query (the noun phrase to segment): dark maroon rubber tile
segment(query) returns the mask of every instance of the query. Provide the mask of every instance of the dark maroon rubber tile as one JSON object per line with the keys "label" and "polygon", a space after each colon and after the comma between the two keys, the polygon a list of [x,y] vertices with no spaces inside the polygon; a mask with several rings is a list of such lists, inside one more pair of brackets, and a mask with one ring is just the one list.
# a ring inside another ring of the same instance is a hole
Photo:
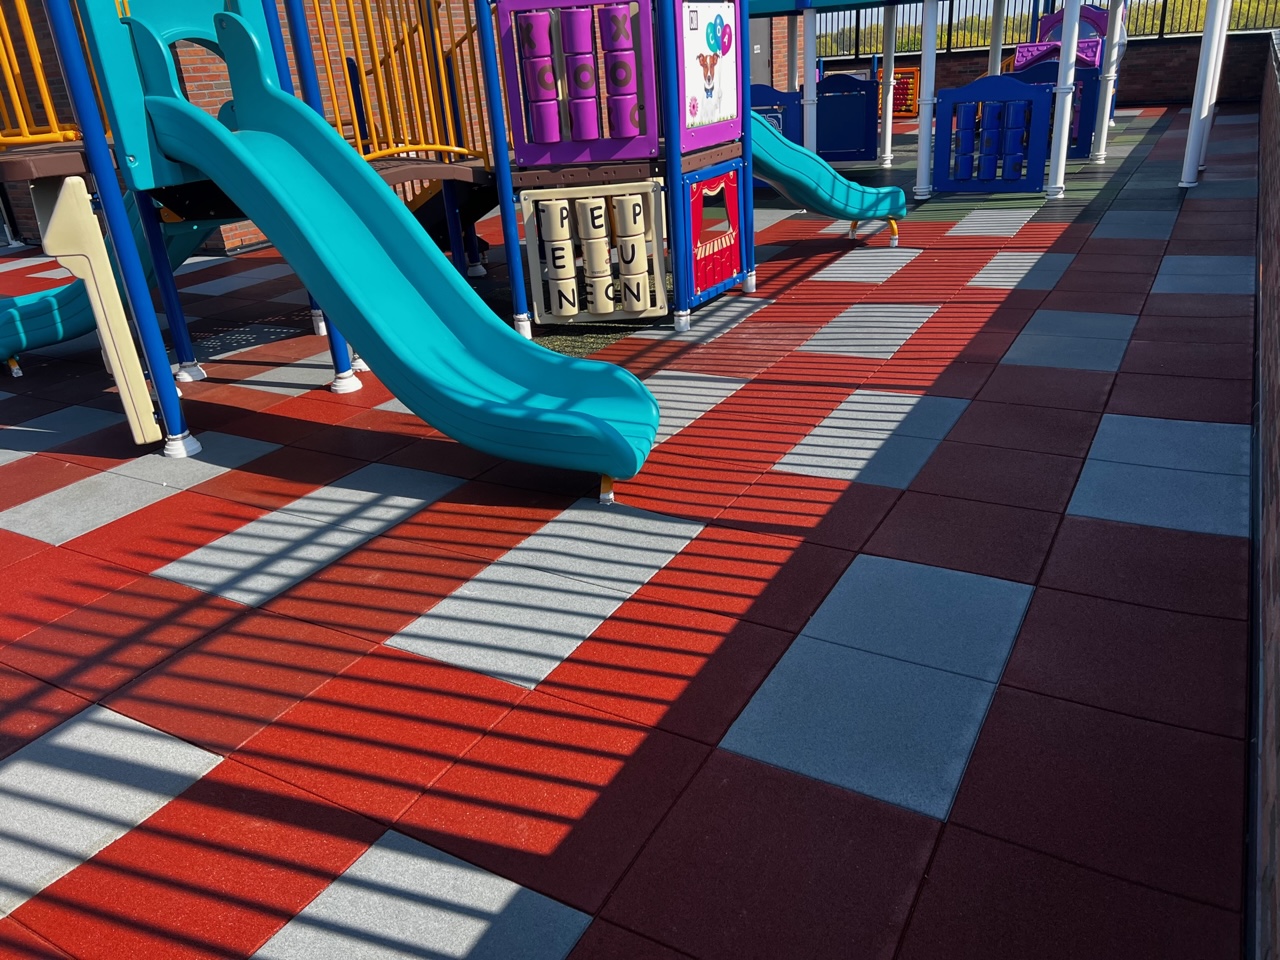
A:
{"label": "dark maroon rubber tile", "polygon": [[1210,379],[1181,376],[1165,376],[1130,373],[1119,373],[1106,412],[1110,413],[1157,418],[1239,423],[1251,423],[1252,384],[1249,380]]}
{"label": "dark maroon rubber tile", "polygon": [[951,822],[1140,884],[1238,911],[1240,902],[1245,793],[1244,744],[1239,741],[1147,721],[1002,686],[996,693],[951,811]]}
{"label": "dark maroon rubber tile", "polygon": [[1013,365],[999,365],[978,395],[980,401],[997,403],[1059,408],[1068,410],[1101,412],[1105,406],[1114,378],[1111,373]]}
{"label": "dark maroon rubber tile", "polygon": [[1064,512],[1084,461],[1078,459],[1025,451],[947,441],[942,441],[909,489],[933,494],[1054,512]]}
{"label": "dark maroon rubber tile", "polygon": [[684,960],[687,956],[644,937],[602,920],[597,919],[587,928],[567,960]]}
{"label": "dark maroon rubber tile", "polygon": [[778,957],[890,960],[940,827],[935,820],[848,791],[722,751],[715,752],[646,846],[603,910],[602,917],[705,960]]}
{"label": "dark maroon rubber tile", "polygon": [[955,826],[946,827],[899,954],[899,960],[1131,960],[1235,960],[1239,955],[1240,920],[1237,915],[1110,877]]}
{"label": "dark maroon rubber tile", "polygon": [[971,403],[947,436],[948,440],[1080,458],[1087,456],[1100,416],[1087,411],[1029,406],[1009,403],[995,403],[978,400]]}
{"label": "dark maroon rubber tile", "polygon": [[1244,316],[1252,317],[1254,313],[1254,296],[1245,294],[1200,294],[1194,295],[1162,293],[1148,295],[1143,312],[1165,316],[1202,317],[1212,318],[1217,317]]}
{"label": "dark maroon rubber tile", "polygon": [[1252,317],[1201,318],[1195,317],[1169,317],[1148,314],[1141,317],[1132,335],[1136,341],[1189,344],[1253,344],[1254,322]]}
{"label": "dark maroon rubber tile", "polygon": [[1120,367],[1121,373],[1133,373],[1206,378],[1251,380],[1253,373],[1253,351],[1251,343],[1193,343],[1134,340],[1129,345]]}

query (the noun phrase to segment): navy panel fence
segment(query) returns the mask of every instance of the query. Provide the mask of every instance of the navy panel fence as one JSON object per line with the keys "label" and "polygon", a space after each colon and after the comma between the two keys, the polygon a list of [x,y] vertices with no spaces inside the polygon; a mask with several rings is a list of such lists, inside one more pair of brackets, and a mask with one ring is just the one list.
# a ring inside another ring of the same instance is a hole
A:
{"label": "navy panel fence", "polygon": [[[1101,70],[1097,68],[1078,68],[1076,72],[1076,87],[1072,102],[1073,108],[1070,138],[1067,155],[1069,159],[1085,159],[1089,157],[1096,125],[1098,98],[1101,92]],[[1056,86],[1059,66],[1057,61],[1040,63],[1021,71],[1012,72],[1006,75],[1031,84],[1045,84],[1051,87]]]}
{"label": "navy panel fence", "polygon": [[1032,193],[1044,190],[1053,94],[1050,86],[1028,84],[1005,75],[980,79],[963,87],[939,92],[934,157],[933,190],[940,192]]}

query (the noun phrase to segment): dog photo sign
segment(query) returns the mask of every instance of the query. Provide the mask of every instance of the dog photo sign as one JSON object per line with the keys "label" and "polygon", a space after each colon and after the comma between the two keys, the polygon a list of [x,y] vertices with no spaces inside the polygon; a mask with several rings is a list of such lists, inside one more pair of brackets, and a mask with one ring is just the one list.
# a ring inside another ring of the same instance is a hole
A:
{"label": "dog photo sign", "polygon": [[700,2],[682,4],[680,57],[685,140],[689,146],[704,146],[735,139],[741,133],[740,64],[738,8],[735,2]]}

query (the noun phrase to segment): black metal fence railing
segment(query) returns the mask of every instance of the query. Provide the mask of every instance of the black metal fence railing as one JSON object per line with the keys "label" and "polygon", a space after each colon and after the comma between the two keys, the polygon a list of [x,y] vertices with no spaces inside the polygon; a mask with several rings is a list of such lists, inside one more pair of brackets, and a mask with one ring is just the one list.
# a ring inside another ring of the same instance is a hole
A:
{"label": "black metal fence railing", "polygon": [[[883,51],[883,9],[873,8],[818,14],[817,52],[820,57],[880,55]],[[1130,4],[1126,21],[1130,38],[1160,37],[1196,34],[1202,31],[1206,0],[1136,0]],[[991,0],[945,0],[939,6],[938,50],[947,52],[989,46],[991,34]],[[1280,28],[1280,0],[1237,0],[1231,7],[1230,30],[1239,32]],[[1041,0],[1006,0],[1004,43],[1011,44],[1032,40],[1032,25],[1037,21],[1036,6],[1052,8],[1052,0],[1041,6]],[[922,7],[919,2],[897,6],[897,52],[918,52],[922,46]]]}

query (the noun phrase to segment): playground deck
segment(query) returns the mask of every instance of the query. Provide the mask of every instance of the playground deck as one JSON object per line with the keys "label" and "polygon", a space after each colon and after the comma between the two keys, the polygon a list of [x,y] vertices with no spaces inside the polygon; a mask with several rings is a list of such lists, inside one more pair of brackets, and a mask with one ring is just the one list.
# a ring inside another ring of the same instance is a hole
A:
{"label": "playground deck", "polygon": [[[914,211],[895,250],[878,234],[852,252],[841,223],[759,208],[760,289],[696,313],[691,333],[655,330],[621,338],[599,353],[645,377],[663,404],[662,442],[612,511],[594,504],[595,478],[497,461],[452,443],[404,411],[370,374],[355,395],[324,391],[328,362],[291,273],[272,253],[189,264],[179,277],[211,380],[183,387],[206,453],[198,462],[138,455],[92,350],[26,357],[26,378],[0,382],[0,627],[0,957],[442,957],[601,960],[797,958],[1214,960],[1239,956],[1245,795],[1257,115],[1240,106],[1219,117],[1204,185],[1175,190],[1187,116],[1166,108],[1122,113],[1109,163],[1068,177],[1068,199],[944,197]],[[30,290],[54,264],[4,262],[0,290]]]}

